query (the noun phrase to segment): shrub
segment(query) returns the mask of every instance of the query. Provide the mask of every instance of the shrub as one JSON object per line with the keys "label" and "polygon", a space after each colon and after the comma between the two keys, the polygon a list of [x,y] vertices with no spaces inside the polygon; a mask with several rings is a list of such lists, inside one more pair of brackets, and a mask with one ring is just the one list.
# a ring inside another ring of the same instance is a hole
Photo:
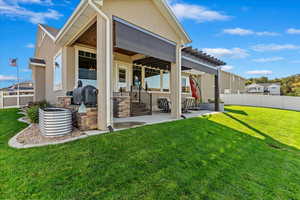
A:
{"label": "shrub", "polygon": [[36,105],[36,106],[29,107],[27,110],[27,115],[31,123],[38,123],[39,121],[39,109],[40,107]]}
{"label": "shrub", "polygon": [[27,116],[29,119],[31,123],[38,123],[39,121],[39,108],[43,108],[42,109],[47,107],[51,107],[51,103],[50,105],[47,101],[42,101],[40,102],[33,102],[29,104],[29,106],[26,111],[27,115]]}
{"label": "shrub", "polygon": [[46,101],[41,101],[37,102],[30,102],[28,105],[29,109],[31,107],[37,106],[41,108],[51,107],[51,104]]}

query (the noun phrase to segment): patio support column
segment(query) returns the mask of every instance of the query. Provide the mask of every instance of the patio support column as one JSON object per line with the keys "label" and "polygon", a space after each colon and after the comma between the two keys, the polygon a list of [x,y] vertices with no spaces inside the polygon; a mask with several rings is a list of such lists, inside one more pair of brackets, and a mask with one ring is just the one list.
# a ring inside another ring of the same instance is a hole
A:
{"label": "patio support column", "polygon": [[181,117],[182,112],[181,107],[182,107],[181,102],[181,45],[177,45],[176,52],[176,63],[172,63],[171,66],[171,72],[170,76],[171,84],[170,88],[171,96],[171,108],[172,114],[171,112],[172,117],[176,119],[180,119]]}
{"label": "patio support column", "polygon": [[214,78],[215,78],[215,111],[220,111],[220,88],[219,90],[220,86],[220,69],[218,69],[218,73],[216,74]]}
{"label": "patio support column", "polygon": [[97,74],[98,96],[98,120],[97,122],[99,130],[107,130],[109,125],[111,125],[111,98],[110,79],[111,73],[110,69],[111,69],[110,64],[107,63],[112,63],[106,53],[111,52],[107,50],[107,38],[106,36],[107,32],[106,28],[106,23],[105,19],[101,16],[97,14]]}

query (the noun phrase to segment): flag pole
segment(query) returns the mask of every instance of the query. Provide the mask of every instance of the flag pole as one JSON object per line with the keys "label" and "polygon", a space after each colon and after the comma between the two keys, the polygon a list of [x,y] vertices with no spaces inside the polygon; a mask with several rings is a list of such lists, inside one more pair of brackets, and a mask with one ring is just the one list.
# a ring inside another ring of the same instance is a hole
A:
{"label": "flag pole", "polygon": [[20,83],[19,78],[19,66],[17,61],[16,61],[17,75],[17,79],[18,93],[18,107],[20,107],[20,92],[19,81]]}

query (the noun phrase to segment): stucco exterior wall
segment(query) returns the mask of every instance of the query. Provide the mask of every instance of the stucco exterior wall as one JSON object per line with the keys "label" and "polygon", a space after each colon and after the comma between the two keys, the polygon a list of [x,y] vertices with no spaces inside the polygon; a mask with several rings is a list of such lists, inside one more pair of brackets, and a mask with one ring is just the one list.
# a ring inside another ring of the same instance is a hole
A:
{"label": "stucco exterior wall", "polygon": [[[246,79],[243,78],[235,74],[229,73],[230,72],[221,71],[220,80],[220,93],[223,94],[226,90],[230,90],[232,94],[243,93],[245,93],[246,89],[245,87]],[[201,76],[202,94],[203,101],[206,102],[210,99],[214,100],[215,96],[215,87],[214,76],[206,73],[207,74],[205,74]]]}
{"label": "stucco exterior wall", "polygon": [[35,66],[36,67],[32,67],[32,74],[34,85],[34,96],[33,101],[41,101],[45,100],[45,84],[46,86],[45,77],[45,67],[41,67]]}
{"label": "stucco exterior wall", "polygon": [[223,71],[221,71],[221,73],[220,90],[221,94],[225,93],[225,90],[227,90],[231,92],[233,94],[241,93],[245,93],[246,91],[246,79],[239,76],[235,74]]}
{"label": "stucco exterior wall", "polygon": [[[57,103],[57,97],[66,95],[66,92],[74,89],[75,77],[75,51],[73,47],[66,47],[62,48],[61,46],[55,44],[53,40],[46,34],[42,42],[41,41],[42,37],[39,36],[44,32],[39,27],[37,37],[37,45],[35,53],[35,57],[39,58],[44,59],[46,63],[46,67],[42,70],[41,67],[34,67],[33,74],[33,79],[35,82],[35,93],[36,91],[35,101],[46,100],[53,104]],[[62,90],[54,91],[53,87],[54,69],[54,56],[60,51],[62,51]]]}
{"label": "stucco exterior wall", "polygon": [[202,95],[201,93],[202,98],[202,102],[208,102],[209,99],[212,99],[212,101],[215,97],[215,89],[214,76],[210,74],[204,73],[206,74],[201,75],[201,89]]}
{"label": "stucco exterior wall", "polygon": [[179,37],[173,28],[169,24],[164,16],[160,12],[152,0],[106,0],[102,9],[107,15],[111,16],[115,16],[130,22],[131,23],[143,28],[149,31],[157,34],[167,39],[177,43],[181,43]]}

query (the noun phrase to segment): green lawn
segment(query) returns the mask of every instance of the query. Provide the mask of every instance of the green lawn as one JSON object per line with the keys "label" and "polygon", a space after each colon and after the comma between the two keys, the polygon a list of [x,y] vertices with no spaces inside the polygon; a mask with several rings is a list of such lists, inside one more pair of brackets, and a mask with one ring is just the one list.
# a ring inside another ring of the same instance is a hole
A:
{"label": "green lawn", "polygon": [[293,200],[300,199],[300,112],[261,108],[231,106],[227,107],[228,113],[205,117],[143,127],[85,139],[62,145],[20,150],[9,148],[7,142],[11,137],[26,126],[16,121],[19,116],[16,110],[8,110],[0,111],[0,199],[140,199],[208,199],[233,200],[286,199]]}

